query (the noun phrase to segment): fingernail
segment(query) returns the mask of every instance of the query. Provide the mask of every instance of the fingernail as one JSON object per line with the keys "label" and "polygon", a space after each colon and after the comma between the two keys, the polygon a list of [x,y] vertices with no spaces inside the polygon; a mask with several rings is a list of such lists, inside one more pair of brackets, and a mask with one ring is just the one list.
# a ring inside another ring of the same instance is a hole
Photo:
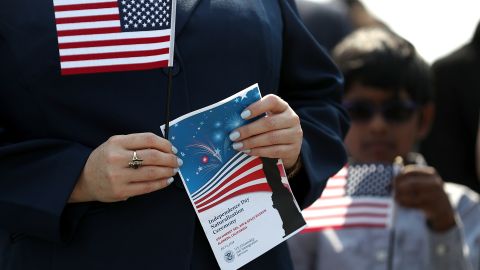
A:
{"label": "fingernail", "polygon": [[231,141],[234,141],[240,137],[240,133],[237,131],[233,131],[235,132],[230,133],[229,137]]}
{"label": "fingernail", "polygon": [[237,150],[243,147],[243,143],[239,142],[235,143],[232,145],[233,149]]}
{"label": "fingernail", "polygon": [[241,118],[246,119],[251,115],[251,111],[249,110],[244,110],[241,114]]}
{"label": "fingernail", "polygon": [[245,149],[245,150],[240,151],[247,154],[251,152],[251,150],[249,149]]}
{"label": "fingernail", "polygon": [[179,169],[178,168],[174,168],[173,173],[174,171],[174,175],[178,173]]}
{"label": "fingernail", "polygon": [[167,180],[167,184],[170,185],[172,182],[173,184],[174,179],[175,178],[171,177]]}
{"label": "fingernail", "polygon": [[177,157],[178,167],[179,165],[179,167],[183,165],[183,160]]}
{"label": "fingernail", "polygon": [[176,153],[177,155],[178,151],[176,147],[172,145],[172,151],[175,155]]}

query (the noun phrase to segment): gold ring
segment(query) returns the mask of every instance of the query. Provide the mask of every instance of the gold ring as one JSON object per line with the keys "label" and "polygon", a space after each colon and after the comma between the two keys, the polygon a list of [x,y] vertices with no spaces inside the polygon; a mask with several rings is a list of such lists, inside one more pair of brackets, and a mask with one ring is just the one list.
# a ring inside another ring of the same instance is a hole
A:
{"label": "gold ring", "polygon": [[143,160],[139,158],[138,157],[136,151],[133,151],[133,153],[132,160],[128,163],[128,167],[130,168],[137,169],[142,166]]}

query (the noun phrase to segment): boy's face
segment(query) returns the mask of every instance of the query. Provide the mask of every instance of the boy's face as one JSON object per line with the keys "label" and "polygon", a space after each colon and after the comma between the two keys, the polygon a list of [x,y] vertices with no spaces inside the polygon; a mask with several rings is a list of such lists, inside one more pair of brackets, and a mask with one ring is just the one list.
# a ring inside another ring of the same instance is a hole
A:
{"label": "boy's face", "polygon": [[412,149],[415,142],[426,134],[429,124],[420,113],[421,108],[410,99],[406,91],[402,90],[397,94],[393,91],[384,90],[356,83],[351,85],[349,91],[344,98],[344,104],[348,111],[352,120],[350,129],[345,140],[347,150],[351,158],[356,162],[377,163],[375,162],[389,163],[393,162],[396,156],[400,156],[405,157]]}

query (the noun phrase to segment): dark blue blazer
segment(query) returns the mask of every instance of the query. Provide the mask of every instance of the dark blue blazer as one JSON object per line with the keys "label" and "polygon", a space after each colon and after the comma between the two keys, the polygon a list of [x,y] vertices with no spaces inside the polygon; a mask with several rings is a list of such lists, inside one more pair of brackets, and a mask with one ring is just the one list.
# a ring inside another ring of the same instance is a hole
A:
{"label": "dark blue blazer", "polygon": [[[66,203],[90,153],[112,135],[145,132],[160,134],[159,126],[165,121],[165,92],[167,77],[162,69],[140,71],[61,76],[53,6],[53,1],[24,0],[0,1],[0,226],[11,234],[5,269],[209,269],[217,267],[189,200],[179,181],[165,189],[117,203]],[[173,81],[172,114],[173,118],[220,100],[258,81],[263,94],[276,93],[289,102],[301,117],[304,134],[302,149],[303,170],[291,182],[294,193],[302,207],[309,205],[320,195],[326,180],[344,164],[346,157],[342,141],[348,125],[345,112],[340,107],[342,78],[336,68],[301,23],[291,2],[287,0],[244,0],[240,1],[178,0],[177,7],[175,65]],[[282,244],[248,265],[252,269],[291,269],[287,245]]]}

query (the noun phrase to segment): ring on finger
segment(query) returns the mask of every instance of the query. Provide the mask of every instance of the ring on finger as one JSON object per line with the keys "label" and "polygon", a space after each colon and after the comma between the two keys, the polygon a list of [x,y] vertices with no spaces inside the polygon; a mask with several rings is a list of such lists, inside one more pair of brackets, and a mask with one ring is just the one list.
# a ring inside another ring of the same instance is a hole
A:
{"label": "ring on finger", "polygon": [[136,151],[133,151],[133,155],[131,160],[128,164],[129,169],[130,168],[137,169],[142,166],[143,162],[143,160],[138,157]]}

